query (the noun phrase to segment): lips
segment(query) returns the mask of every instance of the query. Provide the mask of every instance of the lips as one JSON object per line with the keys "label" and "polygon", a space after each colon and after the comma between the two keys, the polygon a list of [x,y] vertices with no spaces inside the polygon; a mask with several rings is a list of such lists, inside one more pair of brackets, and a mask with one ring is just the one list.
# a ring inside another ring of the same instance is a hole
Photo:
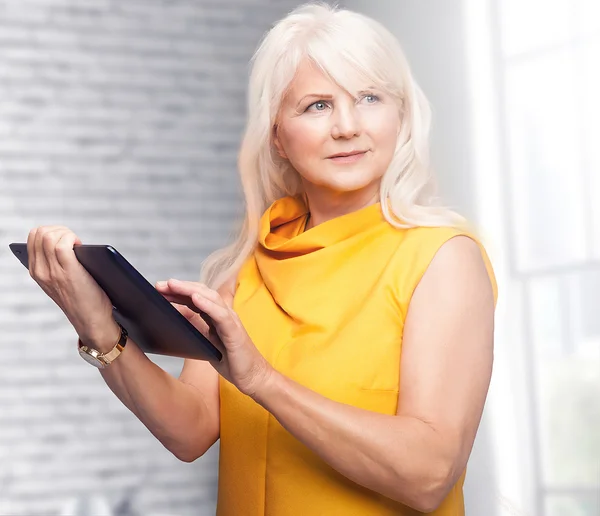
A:
{"label": "lips", "polygon": [[360,154],[363,154],[367,152],[366,150],[355,150],[357,151],[344,152],[332,155],[328,157],[328,159],[337,158],[352,156]]}
{"label": "lips", "polygon": [[346,153],[339,153],[331,156],[327,159],[332,163],[340,165],[357,163],[366,155],[367,151],[353,151]]}

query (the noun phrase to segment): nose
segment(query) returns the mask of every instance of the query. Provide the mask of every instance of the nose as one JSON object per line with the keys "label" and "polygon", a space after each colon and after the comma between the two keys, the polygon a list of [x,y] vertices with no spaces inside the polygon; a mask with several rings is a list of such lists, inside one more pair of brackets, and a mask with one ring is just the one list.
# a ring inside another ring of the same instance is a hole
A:
{"label": "nose", "polygon": [[346,104],[336,106],[332,119],[333,123],[331,131],[331,134],[334,139],[338,139],[343,138],[348,139],[360,135],[362,130],[361,125],[360,115],[354,103],[350,105]]}

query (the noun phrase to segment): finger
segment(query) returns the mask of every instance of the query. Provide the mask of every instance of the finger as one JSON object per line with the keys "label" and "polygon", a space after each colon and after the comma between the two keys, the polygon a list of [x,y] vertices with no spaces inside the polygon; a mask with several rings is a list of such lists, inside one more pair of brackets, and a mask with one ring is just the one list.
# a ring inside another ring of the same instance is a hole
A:
{"label": "finger", "polygon": [[193,302],[189,296],[175,296],[168,294],[163,294],[163,297],[173,304],[186,307],[193,312],[201,317],[206,323],[209,327],[214,327],[214,322],[210,316],[206,313],[198,308]]}
{"label": "finger", "polygon": [[179,294],[187,296],[191,296],[193,292],[198,291],[201,287],[202,284],[196,282],[186,281],[171,278],[166,281],[166,287],[173,292]]}
{"label": "finger", "polygon": [[217,331],[215,323],[213,319],[205,312],[199,309],[198,307],[194,306],[193,310],[197,312],[207,324],[210,331],[216,335],[217,335]]}
{"label": "finger", "polygon": [[56,246],[58,241],[67,230],[63,227],[49,227],[43,234],[41,239],[42,241],[42,248],[50,275],[54,276],[59,272],[63,272],[57,260],[56,253]]}
{"label": "finger", "polygon": [[64,271],[68,270],[74,266],[78,266],[79,264],[73,249],[74,245],[81,245],[81,241],[76,234],[69,230],[67,230],[59,237],[55,247],[55,253],[57,262]]}
{"label": "finger", "polygon": [[212,320],[217,328],[229,322],[233,322],[232,314],[227,306],[222,305],[217,301],[211,299],[203,294],[196,292],[191,297],[192,301],[197,308],[207,314]]}
{"label": "finger", "polygon": [[156,287],[165,296],[173,296],[172,299],[187,305],[194,310],[198,310],[191,300],[192,295],[199,292],[202,296],[207,297],[221,306],[226,307],[228,306],[217,291],[211,289],[202,283],[174,279],[170,279],[165,282],[157,282]]}
{"label": "finger", "polygon": [[[47,233],[45,242],[43,245],[46,257],[51,274],[55,275],[59,273],[64,274],[64,268],[59,259],[59,245],[66,245],[60,243],[67,235],[71,234],[71,231],[65,228],[57,228]],[[64,251],[62,251],[63,255],[62,257],[64,263]],[[72,246],[71,251],[72,253]]]}
{"label": "finger", "polygon": [[42,281],[47,280],[49,275],[49,267],[44,249],[44,239],[46,234],[51,230],[52,226],[41,226],[36,233],[34,244],[35,264],[34,271],[35,277]]}
{"label": "finger", "polygon": [[202,317],[198,312],[191,309],[187,306],[182,304],[176,303],[171,303],[174,308],[178,310],[187,320],[196,326],[200,326],[203,334],[205,333],[208,334],[209,330],[209,325]]}
{"label": "finger", "polygon": [[199,288],[197,290],[201,295],[201,296],[210,300],[217,305],[228,310],[229,306],[218,291],[214,290],[203,284],[199,284]]}
{"label": "finger", "polygon": [[171,304],[191,323],[218,349],[223,353],[224,346],[214,326],[206,322],[202,315],[186,306],[173,303]]}
{"label": "finger", "polygon": [[225,303],[218,292],[201,283],[188,281],[183,281],[175,279],[168,279],[167,284],[171,291],[178,294],[186,295],[191,297],[194,292],[200,292],[204,296],[209,298],[225,307]]}
{"label": "finger", "polygon": [[27,240],[28,264],[28,268],[31,275],[35,267],[35,261],[36,257],[35,252],[35,244],[36,236],[38,229],[37,227],[31,229],[28,235]]}
{"label": "finger", "polygon": [[169,292],[161,292],[161,295],[166,299],[171,302],[175,302],[181,304],[185,304],[189,306],[189,307],[193,309],[195,308],[191,300],[190,296],[181,295],[177,294],[173,294]]}
{"label": "finger", "polygon": [[198,309],[193,303],[190,296],[181,295],[168,293],[162,293],[162,296],[170,302],[175,303],[186,306],[197,313],[199,313]]}

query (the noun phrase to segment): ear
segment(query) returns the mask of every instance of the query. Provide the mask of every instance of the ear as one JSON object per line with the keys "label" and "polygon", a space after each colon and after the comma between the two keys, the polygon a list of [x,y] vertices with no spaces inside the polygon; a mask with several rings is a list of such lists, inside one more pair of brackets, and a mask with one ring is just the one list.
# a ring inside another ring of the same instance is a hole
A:
{"label": "ear", "polygon": [[279,125],[275,124],[272,131],[273,143],[275,146],[278,153],[283,159],[287,159],[287,155],[284,150],[278,135],[278,126]]}

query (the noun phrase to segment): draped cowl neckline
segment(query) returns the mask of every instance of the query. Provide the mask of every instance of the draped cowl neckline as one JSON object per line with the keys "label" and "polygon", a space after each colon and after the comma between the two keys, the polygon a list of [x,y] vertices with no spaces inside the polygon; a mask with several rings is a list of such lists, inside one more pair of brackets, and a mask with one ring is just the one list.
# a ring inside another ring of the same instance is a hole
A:
{"label": "draped cowl neckline", "polygon": [[[358,274],[375,274],[378,258],[374,258],[373,253],[383,256],[388,252],[381,249],[381,245],[389,247],[389,234],[397,230],[383,218],[379,202],[329,220],[303,231],[308,215],[308,207],[303,195],[286,197],[276,200],[265,212],[261,220],[257,250],[254,254],[258,271],[264,284],[279,307],[295,321],[325,327],[332,322],[332,304],[340,304],[331,296],[340,295],[352,286],[350,280]],[[366,268],[374,268],[367,273]]]}
{"label": "draped cowl neckline", "polygon": [[375,226],[388,223],[383,217],[380,201],[350,213],[339,216],[322,223],[306,231],[303,230],[307,220],[309,211],[303,195],[282,197],[272,203],[262,216],[260,224],[258,244],[271,258],[280,260],[316,252],[321,249],[341,243],[346,240],[355,238]]}

